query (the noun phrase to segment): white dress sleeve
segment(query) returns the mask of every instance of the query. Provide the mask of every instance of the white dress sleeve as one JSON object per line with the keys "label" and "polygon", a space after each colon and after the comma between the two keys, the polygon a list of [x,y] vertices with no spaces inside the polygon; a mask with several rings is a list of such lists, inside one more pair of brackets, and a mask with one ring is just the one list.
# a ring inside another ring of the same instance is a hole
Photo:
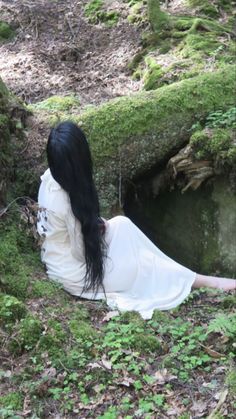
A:
{"label": "white dress sleeve", "polygon": [[70,240],[71,248],[71,252],[72,256],[81,262],[85,262],[84,246],[83,235],[81,230],[81,226],[80,222],[76,219],[71,210],[70,208],[68,211],[65,219],[68,232]]}

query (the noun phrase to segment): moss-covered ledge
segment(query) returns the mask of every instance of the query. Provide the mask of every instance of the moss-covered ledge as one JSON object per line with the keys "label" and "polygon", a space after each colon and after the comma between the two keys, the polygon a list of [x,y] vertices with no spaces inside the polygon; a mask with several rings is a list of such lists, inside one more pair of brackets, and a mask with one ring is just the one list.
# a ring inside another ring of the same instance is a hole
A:
{"label": "moss-covered ledge", "polygon": [[5,199],[6,187],[7,189],[8,169],[10,165],[11,167],[10,154],[9,146],[10,134],[10,121],[9,116],[7,112],[7,109],[9,101],[9,95],[8,91],[6,87],[0,77],[0,206],[2,205]]}
{"label": "moss-covered ledge", "polygon": [[202,120],[211,112],[217,109],[226,109],[234,104],[235,69],[230,65],[221,70],[213,73],[204,74],[189,80],[185,80],[150,92],[144,92],[128,97],[124,97],[113,100],[99,107],[88,111],[79,116],[74,116],[73,119],[80,124],[86,133],[92,150],[95,166],[96,178],[103,210],[106,215],[110,214],[122,200],[121,193],[125,191],[126,184],[166,161],[180,149],[190,138],[192,125],[197,121]]}
{"label": "moss-covered ledge", "polygon": [[0,209],[6,202],[6,195],[9,188],[9,183],[14,180],[15,165],[15,161],[19,159],[19,152],[25,145],[23,130],[25,124],[26,116],[28,113],[23,104],[15,97],[8,90],[0,77]]}

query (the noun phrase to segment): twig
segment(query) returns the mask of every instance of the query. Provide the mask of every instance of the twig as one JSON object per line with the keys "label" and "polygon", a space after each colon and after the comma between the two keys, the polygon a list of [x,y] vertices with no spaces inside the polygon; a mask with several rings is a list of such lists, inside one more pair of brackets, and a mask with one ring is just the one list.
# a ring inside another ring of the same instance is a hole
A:
{"label": "twig", "polygon": [[220,397],[218,402],[216,406],[211,413],[207,418],[208,419],[212,419],[216,418],[215,416],[220,409],[223,404],[224,403],[226,399],[228,394],[228,390],[227,389],[225,390],[220,393]]}
{"label": "twig", "polygon": [[14,199],[14,200],[10,202],[7,206],[0,211],[0,218],[5,214],[14,203],[21,199],[29,200],[33,203],[36,203],[33,199],[27,196],[21,196]]}

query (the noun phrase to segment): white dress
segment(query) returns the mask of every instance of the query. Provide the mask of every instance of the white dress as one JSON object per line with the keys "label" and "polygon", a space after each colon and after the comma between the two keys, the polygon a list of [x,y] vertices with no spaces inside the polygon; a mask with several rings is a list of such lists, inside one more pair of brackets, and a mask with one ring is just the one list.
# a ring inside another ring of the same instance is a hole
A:
{"label": "white dress", "polygon": [[[92,299],[106,299],[107,303],[112,309],[116,308],[122,311],[134,310],[139,312],[145,320],[151,318],[154,309],[165,310],[172,309],[181,303],[189,294],[196,275],[195,273],[177,263],[160,251],[126,216],[117,216],[107,221],[105,239],[108,245],[104,280],[105,296],[102,290],[96,296],[91,292],[83,293],[82,297]],[[68,195],[53,178],[48,168],[41,178],[38,200],[39,207],[38,220],[38,231],[43,239],[41,254],[42,260],[46,265],[49,278],[59,282],[67,292],[73,295],[80,296],[82,291],[85,272],[85,264],[83,240],[80,223],[76,220],[72,213]]]}

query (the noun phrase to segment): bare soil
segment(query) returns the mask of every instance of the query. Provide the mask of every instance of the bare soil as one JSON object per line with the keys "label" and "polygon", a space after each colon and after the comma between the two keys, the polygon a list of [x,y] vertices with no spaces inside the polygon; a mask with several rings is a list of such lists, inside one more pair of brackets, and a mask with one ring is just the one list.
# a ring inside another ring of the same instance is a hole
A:
{"label": "bare soil", "polygon": [[3,80],[9,88],[13,92],[27,103],[33,103],[54,95],[75,94],[79,96],[82,104],[97,104],[118,96],[138,91],[140,83],[131,79],[127,71],[127,64],[134,54],[139,50],[141,29],[134,25],[129,24],[127,20],[127,7],[124,3],[114,2],[113,8],[118,8],[122,17],[117,25],[111,28],[103,24],[93,25],[88,22],[84,15],[84,8],[88,1],[64,0],[53,1],[43,0],[29,1],[25,0],[19,1],[1,0],[0,5],[1,19],[10,23],[16,31],[17,36],[10,42],[6,43],[0,47],[0,73]]}

